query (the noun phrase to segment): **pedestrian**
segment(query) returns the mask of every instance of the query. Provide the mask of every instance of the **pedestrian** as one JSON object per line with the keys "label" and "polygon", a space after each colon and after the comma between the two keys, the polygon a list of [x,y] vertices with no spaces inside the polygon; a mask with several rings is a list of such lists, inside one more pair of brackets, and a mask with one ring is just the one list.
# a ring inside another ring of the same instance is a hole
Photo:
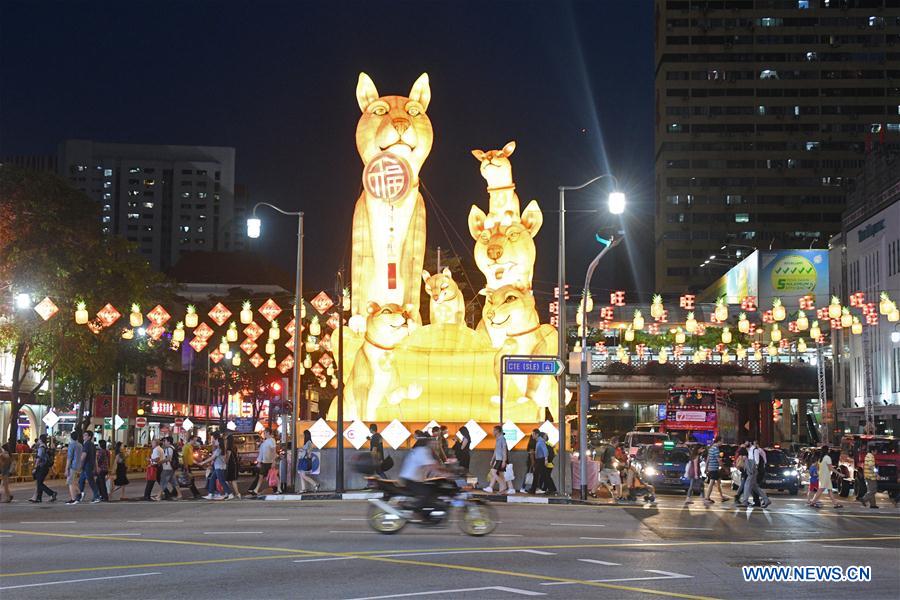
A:
{"label": "pedestrian", "polygon": [[460,467],[462,468],[464,474],[468,474],[470,469],[471,449],[471,436],[466,426],[462,426],[458,431],[457,438],[454,448],[454,454]]}
{"label": "pedestrian", "polygon": [[161,477],[159,470],[163,455],[158,438],[153,438],[150,443],[151,447],[151,452],[148,458],[148,464],[145,477],[146,481],[145,489],[143,499],[145,501],[151,501],[158,500],[158,497],[152,495],[154,486]]}
{"label": "pedestrian", "polygon": [[12,502],[13,496],[10,491],[9,482],[11,474],[12,461],[11,442],[5,442],[0,448],[0,485],[2,485],[2,494],[0,497],[4,497],[6,500],[0,500],[0,502],[7,503]]}
{"label": "pedestrian", "polygon": [[839,482],[843,478],[842,474],[834,467],[830,454],[830,450],[828,444],[823,444],[820,449],[819,454],[818,472],[819,476],[819,488],[809,505],[817,508],[822,507],[818,500],[826,490],[831,501],[833,508],[841,508],[842,506],[835,498],[832,489],[832,475],[837,475]]}
{"label": "pedestrian", "polygon": [[380,478],[385,479],[386,475],[384,471],[384,460],[385,462],[383,440],[382,435],[378,433],[377,424],[372,423],[369,428],[370,433],[369,437],[370,455],[374,469],[375,474]]}
{"label": "pedestrian", "polygon": [[817,450],[812,450],[807,457],[807,471],[809,475],[809,481],[807,495],[807,505],[813,506],[812,500],[819,488],[820,484],[818,466],[819,458],[819,454]]}
{"label": "pedestrian", "polygon": [[531,433],[535,440],[535,445],[532,484],[528,493],[535,494],[542,494],[546,493],[546,489],[545,479],[547,478],[546,465],[548,454],[547,443],[541,435],[541,431],[535,430]]}
{"label": "pedestrian", "polygon": [[175,453],[171,443],[171,438],[167,436],[161,439],[161,457],[159,462],[160,472],[160,479],[159,481],[161,490],[160,494],[160,498],[164,500],[172,500],[173,496],[178,494],[170,494],[169,487],[173,482],[175,471],[172,464]]}
{"label": "pedestrian", "polygon": [[239,474],[239,460],[233,435],[228,435],[225,441],[226,458],[226,480],[232,490],[232,496],[240,500],[242,497],[240,493],[238,482]]}
{"label": "pedestrian", "polygon": [[441,436],[441,430],[440,426],[434,426],[431,430],[431,436],[433,440],[433,447],[438,461],[442,464],[446,463],[447,459],[447,454],[445,450],[445,443]]}
{"label": "pedestrian", "polygon": [[712,445],[708,449],[707,457],[706,472],[709,483],[705,495],[705,500],[709,502],[713,502],[711,496],[714,487],[717,487],[720,497],[720,501],[723,502],[730,499],[724,495],[721,484],[722,474],[722,465],[720,456],[719,444],[721,440],[719,435],[714,437]]}
{"label": "pedestrian", "polygon": [[864,506],[868,505],[871,509],[876,509],[880,508],[876,504],[876,496],[878,487],[876,469],[875,471],[876,464],[875,457],[870,444],[864,460],[864,466],[863,471],[866,489],[866,495],[860,500]]}
{"label": "pedestrian", "polygon": [[85,483],[87,483],[93,493],[92,503],[99,503],[101,499],[96,480],[97,472],[97,449],[93,441],[93,431],[85,431],[83,434],[83,441],[81,455],[81,462],[82,470],[78,481],[79,495],[79,501],[84,500],[84,493]]}
{"label": "pedestrian", "polygon": [[27,442],[27,438],[23,438],[18,440],[17,439],[17,443],[15,447],[15,454],[27,454],[31,451],[29,446]]}
{"label": "pedestrian", "polygon": [[66,480],[71,499],[65,503],[70,505],[79,503],[80,493],[78,487],[78,483],[81,473],[82,446],[78,439],[79,437],[77,430],[73,430],[70,435],[70,439],[67,450],[66,473]]}
{"label": "pedestrian", "polygon": [[36,483],[36,487],[35,494],[29,500],[29,502],[36,503],[41,503],[43,494],[46,492],[50,497],[50,502],[55,502],[58,494],[46,485],[44,482],[50,471],[53,465],[55,455],[48,445],[48,438],[47,434],[41,434],[38,439],[35,454],[35,466],[32,474]]}
{"label": "pedestrian", "polygon": [[305,493],[307,485],[311,485],[314,489],[314,492],[318,492],[319,487],[319,483],[312,477],[311,473],[314,469],[313,461],[314,457],[313,452],[313,444],[309,430],[304,430],[303,435],[304,445],[299,449],[298,458],[298,464],[297,468],[301,486],[300,493]]}
{"label": "pedestrian", "polygon": [[615,454],[615,445],[609,444],[604,447],[600,457],[601,467],[598,477],[598,486],[595,491],[595,495],[599,495],[600,486],[603,486],[608,492],[612,502],[618,502],[622,497],[622,483],[620,474],[616,467]]}
{"label": "pedestrian", "polygon": [[127,461],[128,453],[127,449],[122,442],[116,442],[114,451],[115,473],[115,478],[113,482],[114,486],[111,495],[117,491],[121,490],[120,500],[127,500],[125,493],[125,487],[130,483],[127,477]]}
{"label": "pedestrian", "polygon": [[555,451],[553,446],[549,441],[549,437],[547,433],[539,430],[539,434],[543,439],[547,448],[547,457],[545,461],[545,467],[543,483],[543,488],[547,493],[556,495],[557,489],[552,477],[553,462],[555,459]]}
{"label": "pedestrian", "polygon": [[[526,471],[523,477],[522,485],[520,491],[524,493],[528,491],[532,486],[536,475],[534,466],[535,464],[535,455],[537,440],[540,433],[538,429],[533,429],[528,439],[526,450]],[[530,478],[531,483],[528,482]]]}
{"label": "pedestrian", "polygon": [[189,435],[187,441],[183,446],[180,453],[181,459],[181,477],[179,480],[179,486],[184,487],[189,487],[194,499],[200,498],[202,495],[197,488],[192,474],[191,469],[195,464],[194,452],[199,443],[198,437],[194,435]]}
{"label": "pedestrian", "polygon": [[745,483],[741,500],[737,506],[749,507],[748,501],[750,497],[754,492],[760,496],[762,509],[768,507],[771,503],[765,491],[760,487],[758,479],[759,470],[764,468],[765,460],[759,450],[756,441],[752,441],[748,450],[747,461],[747,477]]}
{"label": "pedestrian", "polygon": [[440,425],[440,443],[442,451],[447,459],[450,457],[449,438],[449,430],[447,425]]}
{"label": "pedestrian", "polygon": [[287,488],[289,477],[290,462],[288,458],[292,452],[292,442],[286,442],[279,453],[278,458],[279,487],[276,491],[276,493],[284,493]]}
{"label": "pedestrian", "polygon": [[695,487],[700,487],[701,495],[703,495],[702,484],[700,477],[700,450],[699,446],[694,446],[691,451],[690,456],[685,469],[685,477],[688,483],[688,487],[686,493],[685,505],[693,503],[692,497]]}
{"label": "pedestrian", "polygon": [[[202,497],[208,500],[233,498],[233,495],[225,477],[226,473],[226,455],[224,442],[220,434],[216,433],[213,437],[213,449],[211,455],[204,461],[200,463],[203,466],[209,465],[209,475],[207,479],[207,495]],[[216,488],[217,481],[222,489],[222,495],[218,494]]]}
{"label": "pedestrian", "polygon": [[495,446],[491,466],[488,485],[484,489],[485,492],[492,493],[492,486],[497,482],[498,493],[503,494],[515,493],[515,489],[507,487],[507,482],[505,478],[505,472],[508,462],[508,447],[501,426],[496,425],[492,428],[495,439]]}
{"label": "pedestrian", "polygon": [[99,442],[99,448],[96,452],[96,463],[97,467],[96,476],[96,482],[102,502],[108,502],[109,498],[107,485],[110,463],[110,458],[106,440],[101,439]]}

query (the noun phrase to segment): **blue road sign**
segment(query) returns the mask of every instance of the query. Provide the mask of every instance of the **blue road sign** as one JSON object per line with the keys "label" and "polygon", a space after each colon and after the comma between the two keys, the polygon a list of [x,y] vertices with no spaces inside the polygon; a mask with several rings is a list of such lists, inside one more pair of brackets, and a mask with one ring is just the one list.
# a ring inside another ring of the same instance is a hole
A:
{"label": "blue road sign", "polygon": [[511,356],[503,358],[503,374],[512,375],[540,375],[559,376],[563,371],[563,364],[556,356]]}

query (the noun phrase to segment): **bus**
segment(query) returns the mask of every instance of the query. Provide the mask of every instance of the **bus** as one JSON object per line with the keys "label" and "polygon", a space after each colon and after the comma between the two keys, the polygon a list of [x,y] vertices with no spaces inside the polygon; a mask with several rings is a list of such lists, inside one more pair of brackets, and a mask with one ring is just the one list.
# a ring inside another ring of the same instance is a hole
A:
{"label": "bus", "polygon": [[728,392],[715,388],[681,388],[671,387],[668,391],[665,415],[660,424],[660,430],[685,443],[696,442],[706,445],[710,444],[715,436],[720,435],[722,443],[736,443],[738,431],[738,411]]}

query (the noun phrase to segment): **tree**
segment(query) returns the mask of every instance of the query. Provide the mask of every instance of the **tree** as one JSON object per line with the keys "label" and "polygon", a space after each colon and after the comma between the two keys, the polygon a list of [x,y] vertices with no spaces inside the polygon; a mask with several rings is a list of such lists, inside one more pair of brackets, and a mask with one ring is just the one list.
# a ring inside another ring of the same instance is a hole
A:
{"label": "tree", "polygon": [[[111,327],[99,329],[96,334],[88,327],[74,324],[73,311],[77,302],[84,302],[94,313],[109,302],[124,314],[132,303],[164,302],[172,296],[164,281],[124,239],[101,233],[99,207],[92,199],[71,187],[65,180],[55,175],[0,165],[0,311],[0,348],[14,355],[11,391],[10,439],[15,437],[18,413],[24,396],[34,396],[53,370],[69,392],[74,392],[83,407],[97,387],[112,381],[116,372],[140,372],[151,364],[162,360],[162,354],[147,351],[153,345],[147,341],[128,344],[121,339],[122,326],[127,324],[127,313]],[[32,309],[15,309],[10,300],[18,293],[28,293],[35,303],[47,296],[60,308],[59,314],[45,322]],[[41,380],[29,390],[22,392],[29,371],[41,373]]]}

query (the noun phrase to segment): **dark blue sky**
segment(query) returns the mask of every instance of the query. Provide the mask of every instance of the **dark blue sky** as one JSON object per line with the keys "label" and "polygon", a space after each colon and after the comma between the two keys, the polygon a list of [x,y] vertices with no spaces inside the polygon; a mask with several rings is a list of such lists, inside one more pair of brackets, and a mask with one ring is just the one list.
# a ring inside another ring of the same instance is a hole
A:
{"label": "dark blue sky", "polygon": [[[606,170],[614,171],[629,194],[628,245],[595,279],[595,289],[621,288],[647,291],[652,280],[653,148],[653,3],[649,0],[601,0],[571,4],[559,2],[353,2],[331,3],[275,2],[0,2],[0,154],[53,153],[57,142],[68,137],[124,142],[225,145],[237,148],[237,181],[247,184],[252,198],[307,211],[307,286],[331,286],[332,274],[348,251],[352,212],[359,190],[362,165],[355,148],[354,131],[359,114],[354,91],[359,70],[371,74],[381,94],[406,93],[420,72],[429,72],[433,94],[429,112],[435,131],[435,144],[421,177],[459,236],[444,233],[433,208],[428,211],[429,245],[450,246],[470,257],[472,245],[465,219],[473,201],[486,209],[487,197],[471,148],[496,149],[512,138],[518,142],[512,165],[522,205],[534,197],[545,211],[544,227],[537,236],[538,259],[534,286],[543,305],[556,280],[557,185],[579,183]],[[569,214],[569,283],[576,288],[598,247],[592,233],[609,218],[602,213]],[[294,250],[291,223],[266,215],[267,235],[259,248],[292,271]],[[568,197],[570,209],[591,208],[606,192],[600,186]]]}

